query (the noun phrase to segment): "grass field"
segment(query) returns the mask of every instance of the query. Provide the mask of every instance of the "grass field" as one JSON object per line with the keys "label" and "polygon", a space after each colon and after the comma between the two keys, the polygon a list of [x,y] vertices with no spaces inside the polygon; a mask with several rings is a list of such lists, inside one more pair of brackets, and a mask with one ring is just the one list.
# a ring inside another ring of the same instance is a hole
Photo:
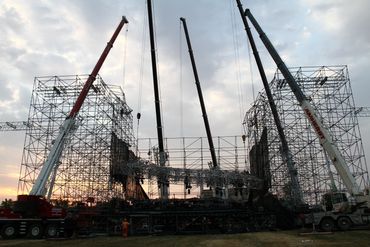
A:
{"label": "grass field", "polygon": [[268,247],[275,246],[281,246],[285,247],[292,246],[338,246],[365,247],[370,246],[370,230],[339,232],[331,234],[307,235],[299,235],[299,231],[289,231],[267,232],[221,235],[197,235],[185,236],[181,235],[161,236],[154,236],[132,237],[125,239],[121,237],[98,237],[79,239],[57,240],[0,240],[0,246],[29,247],[45,247],[43,246],[64,247],[70,246],[79,247],[93,247],[104,246],[111,247],[142,246],[146,247],[157,246],[165,247],[170,246],[177,246],[175,247],[188,246],[219,247],[224,246],[228,247],[237,246],[264,246]]}

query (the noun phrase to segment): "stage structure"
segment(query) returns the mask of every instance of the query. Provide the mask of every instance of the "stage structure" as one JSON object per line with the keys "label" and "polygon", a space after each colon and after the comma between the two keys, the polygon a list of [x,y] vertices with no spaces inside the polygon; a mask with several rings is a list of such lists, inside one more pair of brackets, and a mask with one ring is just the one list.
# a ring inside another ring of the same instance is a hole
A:
{"label": "stage structure", "polygon": [[[78,116],[78,126],[65,145],[53,188],[52,199],[58,199],[72,201],[103,201],[113,197],[124,198],[125,185],[114,176],[115,166],[119,164],[122,157],[122,149],[116,148],[118,144],[134,148],[135,142],[133,132],[133,122],[132,111],[125,101],[125,95],[119,86],[107,85],[98,75],[87,97]],[[76,75],[74,76],[48,76],[35,78],[27,123],[26,134],[21,166],[18,188],[18,194],[28,193],[32,186],[43,164],[51,146],[57,135],[60,127],[70,111],[86,80],[89,75]]]}
{"label": "stage structure", "polygon": [[[131,200],[158,198],[158,179],[165,174],[169,180],[169,189],[171,193],[171,198],[210,197],[215,196],[209,189],[211,184],[219,184],[222,190],[218,196],[224,198],[247,197],[250,189],[258,189],[262,186],[261,179],[249,173],[245,141],[241,136],[235,136],[213,137],[219,166],[217,170],[208,164],[211,160],[208,144],[204,137],[174,138],[165,138],[165,149],[167,161],[164,167],[159,165],[158,143],[156,138],[143,138],[136,141],[133,132],[133,122],[132,111],[125,101],[125,96],[120,87],[106,84],[99,76],[87,96],[78,117],[78,125],[65,145],[55,180],[51,198],[57,200],[91,202],[106,201],[114,197]],[[48,76],[35,78],[28,119],[24,123],[6,122],[1,126],[11,130],[25,129],[26,133],[18,189],[19,194],[28,193],[43,165],[52,143],[55,139],[61,125],[68,114],[86,79],[87,75],[75,76]]]}
{"label": "stage structure", "polygon": [[[168,160],[165,167],[161,168],[149,164],[158,164],[158,143],[156,138],[139,138],[138,143],[140,161],[131,163],[124,173],[131,174],[134,167],[148,182],[144,186],[150,198],[158,198],[157,184],[155,179],[161,173],[166,173],[169,179],[170,185],[170,198],[177,198],[182,199],[194,197],[211,197],[210,186],[216,182],[223,185],[224,193],[223,197],[230,199],[235,199],[247,196],[249,189],[260,189],[262,186],[262,180],[253,174],[249,173],[249,164],[247,160],[246,146],[242,136],[214,136],[213,139],[217,161],[218,161],[219,167],[215,169],[212,164],[212,160],[208,144],[206,137],[176,137],[164,139],[165,149]],[[246,191],[239,194],[235,193],[236,188]]]}
{"label": "stage structure", "polygon": [[[358,121],[358,110],[355,105],[347,66],[322,66],[320,67],[299,67],[290,69],[298,84],[314,106],[332,135],[336,144],[344,156],[358,184],[363,188],[369,185],[369,176]],[[345,189],[334,167],[321,146],[315,133],[305,116],[290,88],[281,73],[277,70],[270,86],[294,160],[305,201],[311,204],[318,204],[322,195],[327,192],[335,186],[341,191]],[[252,149],[256,141],[261,138],[263,129],[267,128],[268,157],[271,175],[271,191],[282,198],[289,196],[290,187],[287,166],[282,160],[280,152],[280,141],[278,135],[268,103],[266,93],[260,92],[245,116],[244,123],[247,136],[248,148]]]}

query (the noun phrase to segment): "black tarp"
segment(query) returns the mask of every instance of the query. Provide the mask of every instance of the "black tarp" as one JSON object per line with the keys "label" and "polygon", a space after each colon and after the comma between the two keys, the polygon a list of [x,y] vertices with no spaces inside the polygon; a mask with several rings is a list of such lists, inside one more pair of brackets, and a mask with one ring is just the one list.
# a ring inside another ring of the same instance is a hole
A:
{"label": "black tarp", "polygon": [[250,171],[251,175],[255,176],[263,180],[264,181],[263,186],[263,190],[262,192],[266,193],[271,186],[271,177],[269,159],[269,155],[267,135],[267,128],[264,128],[262,132],[260,140],[252,147],[249,153],[250,169]]}
{"label": "black tarp", "polygon": [[116,133],[112,133],[111,138],[111,158],[110,175],[114,182],[118,182],[123,184],[125,191],[126,198],[137,199],[147,199],[149,198],[139,182],[142,180],[140,174],[128,174],[128,168],[127,166],[128,162],[134,162],[139,159],[135,155],[129,148],[129,144],[117,137]]}

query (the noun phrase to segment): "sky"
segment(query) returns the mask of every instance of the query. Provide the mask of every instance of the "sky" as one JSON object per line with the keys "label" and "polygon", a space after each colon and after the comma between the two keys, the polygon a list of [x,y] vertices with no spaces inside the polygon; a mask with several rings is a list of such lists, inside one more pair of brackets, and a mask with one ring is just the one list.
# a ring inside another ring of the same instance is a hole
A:
{"label": "sky", "polygon": [[[127,102],[135,114],[140,111],[142,115],[138,137],[155,137],[155,118],[146,5],[145,0],[72,0],[58,1],[0,0],[0,121],[23,121],[27,119],[34,77],[52,75],[89,74],[123,15],[127,17],[129,23],[122,31],[102,68],[99,73],[106,83],[123,86]],[[242,135],[242,120],[253,99],[253,95],[262,89],[256,66],[250,59],[245,32],[234,0],[153,0],[158,63],[164,130],[165,137],[194,136],[205,136],[200,108],[184,37],[179,18],[186,18],[213,135]],[[243,0],[243,6],[250,9],[288,66],[348,65],[356,106],[370,106],[368,71],[370,67],[370,14],[370,1],[364,0],[248,0]],[[21,161],[25,132],[0,132],[0,199],[15,198]],[[276,67],[260,41],[255,39],[269,80],[271,80]],[[370,120],[361,117],[360,125],[366,156],[370,156]]]}

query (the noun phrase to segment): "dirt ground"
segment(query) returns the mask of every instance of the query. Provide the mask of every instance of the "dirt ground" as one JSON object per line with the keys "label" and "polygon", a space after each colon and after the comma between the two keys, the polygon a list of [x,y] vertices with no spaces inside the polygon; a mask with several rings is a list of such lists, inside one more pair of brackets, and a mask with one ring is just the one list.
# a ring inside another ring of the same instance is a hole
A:
{"label": "dirt ground", "polygon": [[64,247],[70,246],[77,247],[94,247],[105,246],[109,247],[136,246],[143,246],[147,247],[156,246],[166,247],[169,246],[174,247],[189,246],[194,247],[198,246],[209,247],[218,247],[225,246],[229,247],[236,246],[267,246],[265,247],[281,246],[285,247],[292,246],[338,246],[365,247],[370,246],[370,230],[362,230],[360,231],[337,232],[332,234],[318,234],[300,235],[298,231],[259,232],[257,233],[232,234],[226,235],[194,235],[186,236],[182,235],[160,236],[153,236],[131,237],[125,239],[121,237],[115,237],[99,236],[87,238],[80,238],[64,240],[29,240],[25,239],[17,240],[0,240],[0,246],[31,247],[45,247],[43,246]]}

